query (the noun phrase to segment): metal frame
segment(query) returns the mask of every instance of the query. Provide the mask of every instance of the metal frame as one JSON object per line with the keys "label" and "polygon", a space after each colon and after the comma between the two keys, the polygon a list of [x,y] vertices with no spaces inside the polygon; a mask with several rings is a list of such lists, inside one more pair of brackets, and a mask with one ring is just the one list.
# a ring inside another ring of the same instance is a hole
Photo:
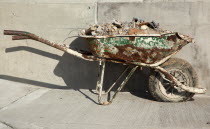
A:
{"label": "metal frame", "polygon": [[[141,66],[136,66],[132,68],[128,74],[122,82],[120,86],[118,88],[114,93],[114,94],[110,100],[102,102],[102,95],[107,95],[112,89],[116,84],[129,69],[130,67],[131,69],[131,65],[128,66],[121,74],[116,80],[109,88],[107,91],[103,91],[103,85],[105,69],[105,61],[100,61],[99,65],[99,69],[97,85],[96,86],[96,94],[98,94],[98,101],[100,105],[108,105],[112,103],[118,93],[119,92],[120,92],[125,85],[136,70],[136,69]],[[190,87],[186,86],[181,83],[173,76],[167,71],[163,68],[159,66],[155,66],[157,67],[150,67],[153,68],[164,75],[166,76],[162,78],[164,78],[172,83],[173,83],[182,89],[189,92],[196,93],[203,93],[207,90],[204,88],[198,88]]]}
{"label": "metal frame", "polygon": [[102,102],[102,95],[107,95],[112,89],[116,84],[129,69],[131,66],[130,64],[121,74],[116,80],[109,88],[107,91],[103,92],[103,82],[104,78],[105,66],[105,61],[101,61],[100,63],[99,61],[99,68],[98,79],[96,87],[96,94],[98,94],[98,101],[100,105],[108,105],[112,103],[116,96],[122,89],[125,85],[136,70],[139,66],[137,66],[133,67],[125,78],[122,82],[120,86],[118,88],[114,93],[114,94],[110,100],[108,101]]}

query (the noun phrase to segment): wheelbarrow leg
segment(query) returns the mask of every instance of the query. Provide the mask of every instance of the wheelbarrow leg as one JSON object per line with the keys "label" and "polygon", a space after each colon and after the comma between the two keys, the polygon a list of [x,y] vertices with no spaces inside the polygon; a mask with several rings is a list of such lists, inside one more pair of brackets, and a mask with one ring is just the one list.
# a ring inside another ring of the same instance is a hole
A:
{"label": "wheelbarrow leg", "polygon": [[98,98],[99,102],[100,103],[98,104],[105,105],[111,104],[116,96],[122,89],[133,74],[135,71],[139,66],[136,66],[133,68],[132,69],[130,72],[121,84],[115,92],[113,96],[110,101],[102,102],[101,103],[101,99],[102,91],[100,91],[98,96],[99,100]]}
{"label": "wheelbarrow leg", "polygon": [[103,87],[104,74],[105,70],[105,61],[100,61],[99,64],[99,68],[98,79],[96,87],[96,93],[99,94],[98,99],[98,101],[101,101],[101,98]]}
{"label": "wheelbarrow leg", "polygon": [[[103,94],[102,92],[102,95],[107,95],[112,89],[116,84],[122,77],[129,69],[131,66],[128,66],[121,74],[116,80],[109,88],[108,90],[103,92],[103,90],[102,89]],[[102,76],[101,71],[99,71],[97,85],[96,86],[96,90],[95,91],[91,91],[95,94],[99,94],[99,89],[101,88],[99,88],[101,84],[100,85],[100,80],[99,80],[101,77]],[[103,85],[102,86],[103,88]]]}

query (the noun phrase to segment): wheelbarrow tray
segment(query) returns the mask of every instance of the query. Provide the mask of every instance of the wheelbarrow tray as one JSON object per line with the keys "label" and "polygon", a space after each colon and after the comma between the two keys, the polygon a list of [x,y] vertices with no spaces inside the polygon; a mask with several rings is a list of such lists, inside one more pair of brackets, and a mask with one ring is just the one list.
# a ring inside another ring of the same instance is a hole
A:
{"label": "wheelbarrow tray", "polygon": [[[168,34],[157,35],[159,34],[147,35],[138,35],[132,36],[134,35],[114,36],[103,36],[99,37],[89,36],[83,36],[83,37],[88,39],[88,43],[91,53],[95,56],[112,59],[121,60],[128,62],[136,62],[148,64],[153,64],[158,62],[168,56],[178,51],[184,46],[190,42],[192,42],[192,39],[190,39],[186,40],[187,37],[183,35],[179,35],[178,33],[166,33]],[[183,38],[181,37],[185,37],[185,39]]]}

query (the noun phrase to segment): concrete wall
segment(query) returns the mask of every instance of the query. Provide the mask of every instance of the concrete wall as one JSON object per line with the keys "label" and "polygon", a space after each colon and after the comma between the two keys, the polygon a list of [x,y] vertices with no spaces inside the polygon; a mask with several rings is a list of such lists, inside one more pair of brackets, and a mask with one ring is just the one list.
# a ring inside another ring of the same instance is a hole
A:
{"label": "concrete wall", "polygon": [[[8,29],[23,30],[32,32],[55,42],[68,44],[72,48],[78,48],[87,49],[86,42],[82,39],[73,37],[66,39],[68,37],[77,35],[77,33],[80,29],[88,27],[88,24],[109,22],[114,19],[130,21],[133,17],[140,17],[148,21],[154,20],[160,23],[160,27],[170,30],[177,31],[181,33],[187,34],[195,38],[197,44],[190,44],[177,54],[177,57],[185,59],[191,63],[196,70],[199,76],[200,85],[209,88],[210,60],[210,55],[209,51],[210,45],[210,22],[210,3],[200,1],[184,0],[172,1],[159,0],[155,1],[151,0],[144,0],[128,2],[128,0],[114,1],[91,1],[87,0],[83,1],[63,0],[35,0],[31,1],[23,0],[1,0],[0,3],[0,59],[0,78],[17,82],[25,83],[41,87],[64,89],[93,89],[96,85],[98,62],[87,62],[35,41],[28,40],[16,41],[12,41],[10,36],[1,35],[4,29]],[[147,70],[143,70],[143,72],[138,71],[133,77],[127,86],[130,89],[139,89],[144,92],[147,82]],[[118,64],[107,63],[106,79],[110,79],[104,84],[109,85],[125,67]],[[208,96],[210,93],[208,90]]]}

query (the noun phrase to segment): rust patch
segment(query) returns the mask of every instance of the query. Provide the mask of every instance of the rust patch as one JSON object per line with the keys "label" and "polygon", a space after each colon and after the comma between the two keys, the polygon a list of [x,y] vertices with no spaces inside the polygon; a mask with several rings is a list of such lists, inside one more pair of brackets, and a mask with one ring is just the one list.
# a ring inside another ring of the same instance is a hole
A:
{"label": "rust patch", "polygon": [[19,40],[26,39],[30,39],[30,37],[26,36],[12,36],[12,40]]}
{"label": "rust patch", "polygon": [[130,35],[129,40],[134,41],[135,41],[135,37],[134,36],[131,36]]}
{"label": "rust patch", "polygon": [[129,33],[127,34],[131,35],[138,34],[136,33],[140,32],[140,30],[135,28],[130,28],[129,31]]}
{"label": "rust patch", "polygon": [[[117,49],[118,47],[119,52],[117,54],[113,54],[109,52],[104,52],[104,57],[109,58],[115,59],[119,59],[124,60],[130,62],[139,62],[149,64],[155,63],[167,56],[170,51],[171,55],[173,51],[170,50],[172,49],[161,49],[157,48],[151,49],[146,49],[134,47],[133,45],[126,45],[122,46],[116,46]],[[130,56],[122,53],[128,48],[128,47],[133,49],[134,51],[134,49],[138,51],[138,52],[135,53]]]}
{"label": "rust patch", "polygon": [[177,41],[177,36],[175,35],[170,35],[172,36],[168,36],[167,39],[167,40],[175,42]]}

